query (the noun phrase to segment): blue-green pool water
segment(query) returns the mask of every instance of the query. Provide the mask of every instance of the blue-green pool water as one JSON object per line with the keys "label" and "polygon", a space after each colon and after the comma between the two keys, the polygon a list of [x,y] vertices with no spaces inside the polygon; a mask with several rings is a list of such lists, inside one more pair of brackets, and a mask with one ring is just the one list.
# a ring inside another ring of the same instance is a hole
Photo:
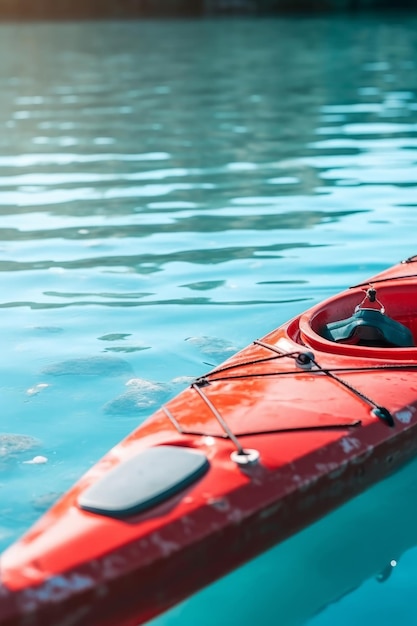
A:
{"label": "blue-green pool water", "polygon": [[[417,15],[411,14],[376,16],[172,21],[0,24],[0,386],[2,412],[0,440],[0,550],[11,543],[94,462],[164,401],[210,367],[312,304],[417,252]],[[415,527],[416,464],[157,620],[158,626],[278,624],[320,626],[347,624],[414,625],[417,618],[413,585],[417,570]],[[391,561],[399,561],[389,577],[387,567]]]}

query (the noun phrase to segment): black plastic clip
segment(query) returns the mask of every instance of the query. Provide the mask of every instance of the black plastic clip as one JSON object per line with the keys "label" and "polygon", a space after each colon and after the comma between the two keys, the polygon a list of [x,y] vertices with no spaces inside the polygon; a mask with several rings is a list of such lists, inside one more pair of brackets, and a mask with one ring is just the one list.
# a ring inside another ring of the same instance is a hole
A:
{"label": "black plastic clip", "polygon": [[384,422],[390,427],[394,427],[395,425],[394,419],[392,415],[387,409],[383,407],[378,406],[373,409],[372,410],[372,414]]}
{"label": "black plastic clip", "polygon": [[372,303],[377,301],[377,292],[375,288],[371,287],[367,290],[366,295],[369,301],[370,302]]}
{"label": "black plastic clip", "polygon": [[303,353],[299,353],[295,359],[295,362],[297,366],[298,367],[305,370],[310,370],[312,367],[314,363],[314,354],[311,352],[301,352]]}
{"label": "black plastic clip", "polygon": [[210,385],[210,381],[205,377],[203,376],[195,380],[193,384],[200,388],[203,387]]}

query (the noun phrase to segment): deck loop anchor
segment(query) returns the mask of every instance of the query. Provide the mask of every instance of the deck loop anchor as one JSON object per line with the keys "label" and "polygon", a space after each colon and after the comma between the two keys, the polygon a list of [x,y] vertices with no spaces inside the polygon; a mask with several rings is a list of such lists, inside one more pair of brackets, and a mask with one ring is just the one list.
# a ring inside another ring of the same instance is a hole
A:
{"label": "deck loop anchor", "polygon": [[241,450],[236,450],[231,453],[230,457],[232,461],[241,466],[245,466],[252,465],[258,462],[260,458],[260,454],[258,450],[252,449],[243,449]]}
{"label": "deck loop anchor", "polygon": [[390,427],[394,427],[395,425],[394,419],[392,415],[385,407],[377,406],[373,408],[371,412],[374,416],[383,421]]}
{"label": "deck loop anchor", "polygon": [[374,287],[370,287],[367,291],[366,294],[369,300],[369,302],[376,302],[377,300],[376,295],[377,293],[375,288]]}
{"label": "deck loop anchor", "polygon": [[366,308],[366,303],[368,302],[372,304],[376,304],[379,305],[381,314],[385,314],[385,307],[380,301],[377,296],[377,290],[371,284],[366,290],[362,290],[365,292],[365,296],[361,302],[356,306],[354,312],[356,313],[362,309]]}
{"label": "deck loop anchor", "polygon": [[314,360],[315,358],[313,353],[311,352],[302,352],[297,355],[295,359],[296,366],[300,368],[300,369],[309,370],[311,369],[315,361]]}
{"label": "deck loop anchor", "polygon": [[200,388],[203,387],[210,385],[210,381],[205,377],[203,376],[199,378],[197,378],[194,382],[194,384]]}

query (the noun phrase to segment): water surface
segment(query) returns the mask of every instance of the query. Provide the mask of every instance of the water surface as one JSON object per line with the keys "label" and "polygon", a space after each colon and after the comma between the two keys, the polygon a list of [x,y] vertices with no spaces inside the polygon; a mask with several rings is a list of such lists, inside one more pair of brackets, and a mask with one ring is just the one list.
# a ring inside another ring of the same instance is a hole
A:
{"label": "water surface", "polygon": [[[6,547],[91,465],[160,404],[213,365],[310,305],[416,252],[417,114],[417,17],[405,14],[340,18],[8,24],[0,24],[0,314],[2,422],[0,444],[0,548]],[[417,557],[411,539],[400,567],[381,585],[370,567],[356,569],[357,592],[345,584],[325,594],[310,559],[297,620],[304,623],[318,611],[310,626],[347,623],[366,624],[377,603],[380,624],[414,624],[416,614],[409,585],[417,571]],[[194,624],[205,612],[204,598],[196,598],[189,618],[174,613],[159,620],[158,624]],[[302,564],[305,546],[317,545],[317,560],[323,543],[302,538],[292,543],[286,558]],[[291,620],[260,599],[264,622],[289,626]],[[218,604],[230,608],[230,588],[219,588]],[[283,598],[298,577],[281,577]],[[231,590],[250,573],[246,568],[236,574]],[[340,527],[331,517],[319,533]],[[217,623],[237,623],[226,610]],[[360,532],[362,521],[358,512],[351,532]],[[401,535],[401,515],[390,521]],[[407,506],[397,508],[405,518],[413,513]],[[404,477],[415,488],[411,468]],[[342,555],[338,555],[339,574],[345,567]],[[321,600],[311,603],[306,588]],[[251,624],[249,608],[241,624]],[[382,520],[387,513],[380,498]]]}

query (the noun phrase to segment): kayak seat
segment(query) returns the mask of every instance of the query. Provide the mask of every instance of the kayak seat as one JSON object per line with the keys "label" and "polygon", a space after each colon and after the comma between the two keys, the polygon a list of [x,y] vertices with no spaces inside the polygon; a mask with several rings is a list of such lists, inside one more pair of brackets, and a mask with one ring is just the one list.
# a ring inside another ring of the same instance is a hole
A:
{"label": "kayak seat", "polygon": [[379,310],[363,308],[358,310],[349,318],[329,323],[324,328],[322,333],[323,337],[331,341],[373,347],[412,347],[415,345],[412,333],[407,327],[386,315]]}
{"label": "kayak seat", "polygon": [[209,470],[209,463],[207,458],[203,453],[179,446],[161,445],[146,450],[119,464],[79,495],[78,504],[81,509],[94,513],[111,517],[123,518],[140,513],[160,504],[192,484]]}

